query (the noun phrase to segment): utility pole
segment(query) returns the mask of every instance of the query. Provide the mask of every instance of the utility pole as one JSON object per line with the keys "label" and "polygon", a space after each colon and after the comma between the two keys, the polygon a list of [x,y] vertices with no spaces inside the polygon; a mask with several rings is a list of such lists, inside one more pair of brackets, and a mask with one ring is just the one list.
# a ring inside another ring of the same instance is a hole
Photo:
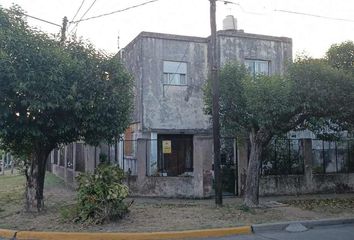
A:
{"label": "utility pole", "polygon": [[212,86],[212,115],[213,129],[214,163],[215,189],[215,202],[217,206],[222,206],[222,184],[220,164],[220,135],[219,112],[219,87],[218,70],[217,47],[216,24],[216,0],[210,0],[210,24],[211,28],[210,49],[210,66]]}
{"label": "utility pole", "polygon": [[63,19],[61,30],[61,37],[60,42],[63,43],[66,41],[66,35],[68,20],[69,19],[65,16]]}

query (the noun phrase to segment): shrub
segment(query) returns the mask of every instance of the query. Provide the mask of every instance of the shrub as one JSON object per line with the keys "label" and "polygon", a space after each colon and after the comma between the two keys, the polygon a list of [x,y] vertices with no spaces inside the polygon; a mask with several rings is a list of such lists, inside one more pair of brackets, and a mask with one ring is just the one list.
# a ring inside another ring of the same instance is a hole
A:
{"label": "shrub", "polygon": [[97,169],[97,172],[93,174],[89,173],[80,174],[78,178],[78,202],[77,206],[78,214],[78,220],[82,222],[88,222],[98,224],[107,221],[121,219],[128,211],[128,204],[123,201],[128,196],[129,190],[127,186],[123,184],[124,174],[123,170],[116,166],[107,164],[100,164]]}

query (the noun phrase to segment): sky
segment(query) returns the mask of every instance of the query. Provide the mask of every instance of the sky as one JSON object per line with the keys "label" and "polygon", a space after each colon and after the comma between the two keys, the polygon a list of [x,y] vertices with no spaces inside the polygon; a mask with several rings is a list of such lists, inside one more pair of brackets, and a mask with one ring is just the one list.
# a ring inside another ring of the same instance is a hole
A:
{"label": "sky", "polygon": [[[349,40],[354,41],[354,1],[349,0],[228,0],[237,4],[224,4],[221,0],[217,2],[217,29],[222,30],[222,21],[226,15],[234,15],[238,22],[238,28],[250,33],[288,37],[293,39],[293,56],[306,55],[313,57],[323,57],[331,44],[338,43]],[[69,24],[68,32],[89,41],[97,48],[109,53],[114,54],[135,38],[140,32],[145,31],[204,37],[210,35],[209,0],[157,0],[157,1],[135,8],[107,16],[81,22],[77,24]],[[83,1],[82,7],[74,20],[79,20],[86,11],[92,5],[85,18],[123,9],[149,1],[148,0],[8,0],[0,0],[0,6],[7,8],[14,4],[21,6],[27,14],[61,25],[63,17],[67,16],[70,22]],[[54,35],[60,32],[60,28],[40,21],[28,18],[29,25]],[[289,13],[288,11],[320,16],[322,17],[317,17],[300,14]]]}

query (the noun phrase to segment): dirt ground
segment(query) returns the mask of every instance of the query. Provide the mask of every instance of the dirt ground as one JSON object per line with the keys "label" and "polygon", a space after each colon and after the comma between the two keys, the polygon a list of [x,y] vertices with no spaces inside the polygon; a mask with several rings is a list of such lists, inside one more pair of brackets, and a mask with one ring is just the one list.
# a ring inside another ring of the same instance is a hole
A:
{"label": "dirt ground", "polygon": [[68,222],[62,218],[63,210],[68,209],[75,201],[75,191],[66,186],[62,181],[49,173],[46,178],[45,193],[46,212],[38,214],[31,214],[23,212],[23,190],[24,178],[18,175],[14,176],[0,176],[0,228],[6,228],[24,230],[69,231],[123,231],[130,232],[153,231],[166,231],[209,228],[230,227],[258,223],[286,221],[305,219],[314,219],[344,217],[354,217],[354,194],[328,195],[309,195],[297,197],[293,196],[261,198],[262,207],[257,209],[249,209],[242,207],[242,199],[233,197],[224,199],[224,207],[216,208],[213,199],[195,200],[187,199],[137,198],[127,200],[134,201],[129,214],[123,219],[117,222],[96,226],[89,226]]}

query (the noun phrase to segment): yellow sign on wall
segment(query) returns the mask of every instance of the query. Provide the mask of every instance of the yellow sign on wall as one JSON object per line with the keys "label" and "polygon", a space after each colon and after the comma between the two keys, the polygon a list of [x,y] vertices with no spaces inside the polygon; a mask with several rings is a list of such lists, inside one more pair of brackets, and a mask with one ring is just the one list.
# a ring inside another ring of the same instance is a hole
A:
{"label": "yellow sign on wall", "polygon": [[163,140],[162,143],[163,153],[166,154],[171,154],[172,151],[171,146],[171,140]]}

